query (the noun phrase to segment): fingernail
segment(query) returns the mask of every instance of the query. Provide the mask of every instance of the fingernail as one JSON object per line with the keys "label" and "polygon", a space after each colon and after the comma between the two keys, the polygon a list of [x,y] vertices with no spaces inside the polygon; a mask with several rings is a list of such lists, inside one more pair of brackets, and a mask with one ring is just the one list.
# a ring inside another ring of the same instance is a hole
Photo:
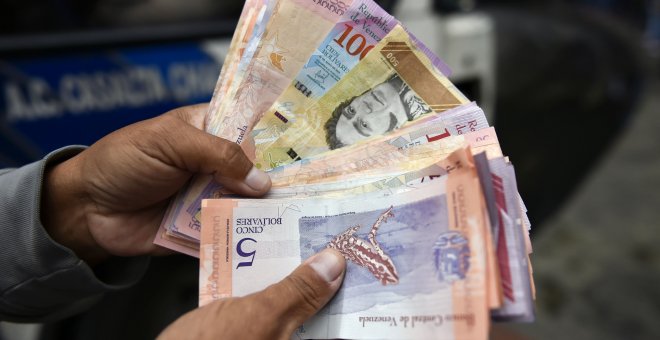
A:
{"label": "fingernail", "polygon": [[333,282],[340,276],[343,271],[343,267],[341,259],[338,257],[342,256],[333,251],[328,249],[326,249],[321,252],[317,254],[312,258],[310,262],[310,266],[322,277],[328,282]]}
{"label": "fingernail", "polygon": [[256,191],[264,191],[270,182],[270,177],[264,172],[260,170],[253,166],[248,174],[245,179],[245,183],[251,188]]}

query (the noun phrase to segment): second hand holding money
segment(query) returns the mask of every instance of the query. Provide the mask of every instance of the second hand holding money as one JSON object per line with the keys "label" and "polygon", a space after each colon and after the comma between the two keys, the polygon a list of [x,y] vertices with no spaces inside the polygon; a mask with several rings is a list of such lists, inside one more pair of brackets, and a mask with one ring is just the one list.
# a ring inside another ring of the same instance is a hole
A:
{"label": "second hand holding money", "polygon": [[310,258],[302,264],[286,278],[262,291],[243,297],[222,299],[187,313],[171,325],[160,335],[159,339],[289,339],[295,329],[321,309],[334,295],[340,287],[345,273],[346,263],[343,257],[335,250],[327,249]]}

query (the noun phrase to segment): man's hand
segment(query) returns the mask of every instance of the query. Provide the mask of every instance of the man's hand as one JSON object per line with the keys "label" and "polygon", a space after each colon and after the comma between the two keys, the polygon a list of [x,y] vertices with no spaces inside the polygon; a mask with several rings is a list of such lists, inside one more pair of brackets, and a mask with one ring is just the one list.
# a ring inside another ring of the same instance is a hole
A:
{"label": "man's hand", "polygon": [[72,249],[81,258],[91,264],[101,261],[111,255],[128,256],[159,253],[165,250],[154,245],[153,240],[164,214],[169,199],[196,173],[213,175],[216,180],[235,193],[248,196],[261,196],[270,189],[270,179],[265,173],[256,169],[237,144],[205,133],[202,129],[207,104],[177,109],[155,118],[131,125],[108,135],[78,155],[47,170],[42,199],[42,222],[54,240]]}
{"label": "man's hand", "polygon": [[346,263],[343,257],[335,250],[327,249],[310,258],[285,279],[259,292],[243,297],[220,300],[187,313],[172,324],[158,337],[162,340],[176,339],[289,339],[295,329],[317,312],[331,299],[339,288],[344,276]]}

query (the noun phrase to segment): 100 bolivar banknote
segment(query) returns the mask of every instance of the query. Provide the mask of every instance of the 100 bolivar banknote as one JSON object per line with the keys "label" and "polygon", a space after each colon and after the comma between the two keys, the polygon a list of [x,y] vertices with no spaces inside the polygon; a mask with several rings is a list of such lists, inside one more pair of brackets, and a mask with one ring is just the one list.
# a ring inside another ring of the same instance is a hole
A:
{"label": "100 bolivar banknote", "polygon": [[355,144],[371,137],[385,134],[401,127],[408,122],[433,112],[441,112],[468,102],[467,98],[433,65],[433,61],[416,45],[414,40],[401,25],[397,25],[353,69],[322,97],[292,119],[281,114],[268,121],[269,128],[255,131],[255,165],[266,170],[333,149]]}
{"label": "100 bolivar banknote", "polygon": [[202,217],[203,222],[200,265],[200,305],[224,297],[245,295],[260,290],[284,277],[307,258],[326,247],[336,248],[348,259],[347,273],[342,287],[335,298],[316,316],[304,324],[297,335],[304,338],[441,339],[483,339],[487,337],[490,318],[487,293],[486,233],[488,229],[481,201],[482,195],[474,169],[463,169],[403,193],[384,195],[377,193],[338,200],[257,200],[225,199],[204,201]]}

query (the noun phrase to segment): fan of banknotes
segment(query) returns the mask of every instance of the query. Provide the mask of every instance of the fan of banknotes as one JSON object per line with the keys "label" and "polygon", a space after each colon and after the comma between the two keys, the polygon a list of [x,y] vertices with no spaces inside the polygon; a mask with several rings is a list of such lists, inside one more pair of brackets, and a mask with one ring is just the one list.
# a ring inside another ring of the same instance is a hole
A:
{"label": "fan of banknotes", "polygon": [[207,177],[194,178],[172,201],[154,243],[200,258],[200,305],[222,298],[250,294],[280,280],[307,258],[327,247],[336,249],[348,260],[347,274],[338,295],[316,316],[304,324],[295,334],[298,338],[441,339],[487,339],[491,321],[531,321],[534,317],[534,288],[530,261],[529,221],[517,188],[513,166],[501,151],[495,131],[477,104],[468,100],[448,79],[451,70],[400,23],[371,0],[248,0],[245,4],[218,81],[206,120],[207,132],[238,143],[259,168],[269,172],[274,186],[265,199],[238,198]]}

